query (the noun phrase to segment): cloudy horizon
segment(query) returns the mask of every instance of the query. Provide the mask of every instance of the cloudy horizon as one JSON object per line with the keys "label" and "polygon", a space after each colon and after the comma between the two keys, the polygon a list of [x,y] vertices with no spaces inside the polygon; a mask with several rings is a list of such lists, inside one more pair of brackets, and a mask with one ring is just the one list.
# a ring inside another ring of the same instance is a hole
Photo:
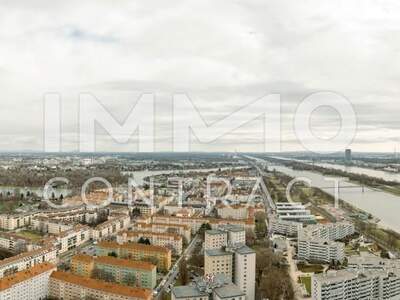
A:
{"label": "cloudy horizon", "polygon": [[[43,97],[48,93],[58,93],[62,99],[62,151],[78,151],[79,93],[89,93],[95,96],[119,122],[123,122],[142,93],[153,93],[155,97],[155,151],[172,151],[172,96],[178,93],[186,93],[208,124],[216,122],[258,99],[270,94],[281,94],[282,151],[305,151],[293,130],[293,120],[296,109],[303,99],[315,92],[328,91],[342,95],[351,102],[357,117],[357,133],[349,147],[359,152],[392,152],[400,147],[399,88],[396,80],[399,76],[400,30],[400,3],[393,1],[338,1],[326,3],[319,1],[294,2],[290,1],[156,1],[83,1],[56,2],[48,0],[28,1],[4,1],[0,2],[0,68],[1,108],[0,151],[43,151]],[[261,120],[255,120],[211,143],[193,145],[193,151],[264,151],[262,125]],[[312,118],[313,133],[326,139],[334,136],[341,121],[336,111],[322,107]],[[133,152],[137,150],[136,137],[123,146],[112,140],[106,131],[99,129],[97,139],[97,151]]]}

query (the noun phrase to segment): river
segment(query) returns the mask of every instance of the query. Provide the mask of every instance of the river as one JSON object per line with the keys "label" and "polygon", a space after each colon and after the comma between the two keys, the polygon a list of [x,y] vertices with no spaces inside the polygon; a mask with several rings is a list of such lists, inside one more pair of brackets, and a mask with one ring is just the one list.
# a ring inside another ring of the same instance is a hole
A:
{"label": "river", "polygon": [[[340,187],[341,187],[339,197],[344,201],[348,202],[356,207],[365,211],[380,219],[380,225],[391,229],[400,233],[400,219],[399,215],[400,209],[400,197],[380,190],[365,187],[364,192],[362,187],[356,184],[347,182],[341,182]],[[311,180],[311,185],[321,189],[334,196],[334,182],[331,180],[326,180],[326,176],[316,172],[296,170],[280,165],[274,165],[272,168],[278,171],[293,177],[305,177]]]}
{"label": "river", "polygon": [[380,170],[376,170],[367,168],[352,166],[347,166],[338,164],[328,163],[314,163],[314,165],[319,166],[326,168],[330,168],[340,170],[351,173],[357,174],[361,174],[366,175],[372,177],[381,178],[387,181],[392,181],[399,182],[400,184],[400,173],[394,173]]}

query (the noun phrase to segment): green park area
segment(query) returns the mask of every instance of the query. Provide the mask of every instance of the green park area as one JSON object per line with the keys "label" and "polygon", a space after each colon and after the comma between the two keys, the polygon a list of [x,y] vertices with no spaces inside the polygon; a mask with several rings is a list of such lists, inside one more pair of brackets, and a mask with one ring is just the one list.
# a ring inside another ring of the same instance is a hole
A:
{"label": "green park area", "polygon": [[43,235],[38,232],[30,230],[23,230],[18,232],[17,231],[16,235],[21,236],[21,237],[35,241],[39,240],[43,238]]}
{"label": "green park area", "polygon": [[310,295],[311,293],[311,276],[300,276],[299,278],[299,282],[303,284],[304,285],[306,289],[308,294]]}

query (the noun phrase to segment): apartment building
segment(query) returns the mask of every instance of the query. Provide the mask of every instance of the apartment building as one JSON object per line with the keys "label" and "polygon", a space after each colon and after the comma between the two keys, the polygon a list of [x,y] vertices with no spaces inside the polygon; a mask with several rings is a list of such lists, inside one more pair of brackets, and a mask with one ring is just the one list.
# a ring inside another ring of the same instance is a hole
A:
{"label": "apartment building", "polygon": [[289,221],[293,221],[305,223],[309,224],[316,223],[315,218],[315,216],[311,214],[311,212],[305,208],[305,206],[300,203],[296,202],[279,202],[277,203],[276,204],[276,212],[279,219]]}
{"label": "apartment building", "polygon": [[237,220],[246,219],[249,217],[249,211],[247,205],[240,204],[226,205],[221,204],[216,207],[218,216],[224,219],[233,219]]}
{"label": "apartment building", "polygon": [[58,254],[60,254],[68,251],[80,246],[91,239],[91,228],[85,225],[78,224],[73,228],[67,231],[61,233],[56,236],[56,240],[55,244],[56,244],[58,250]]}
{"label": "apartment building", "polygon": [[330,271],[326,273],[318,274],[314,274],[312,277],[312,300],[340,300],[344,299],[353,300],[396,300],[400,299],[400,281],[399,272],[387,271],[361,271],[340,270],[338,271]]}
{"label": "apartment building", "polygon": [[80,276],[70,273],[55,271],[50,275],[50,281],[49,296],[64,300],[85,299],[89,298],[94,299],[121,300],[152,300],[152,291],[148,289],[131,287],[102,281]]}
{"label": "apartment building", "polygon": [[255,300],[255,286],[256,262],[256,252],[252,249],[245,245],[234,250],[234,263],[233,280],[236,285],[246,296],[247,300]]}
{"label": "apartment building", "polygon": [[23,238],[19,236],[12,233],[2,232],[0,232],[0,247],[9,250],[13,252],[17,252],[17,253],[28,250],[30,246],[31,241],[25,238]]}
{"label": "apartment building", "polygon": [[247,230],[254,230],[255,228],[255,221],[254,217],[251,217],[243,220],[233,219],[228,219],[210,218],[208,219],[208,223],[210,224],[213,229],[217,229],[221,226],[230,225],[236,225],[244,227]]}
{"label": "apartment building", "polygon": [[37,213],[26,213],[24,214],[0,214],[0,228],[6,230],[14,230],[20,228],[30,226],[31,222],[32,217]]}
{"label": "apartment building", "polygon": [[141,239],[145,239],[149,241],[152,245],[164,247],[168,248],[172,250],[174,255],[178,255],[182,254],[183,246],[183,239],[181,235],[174,233],[163,232],[141,231],[122,231],[117,236],[117,242],[121,244],[128,242],[137,242]]}
{"label": "apartment building", "polygon": [[164,247],[134,243],[119,244],[115,242],[106,242],[102,241],[96,245],[96,252],[97,256],[107,256],[110,254],[114,253],[120,258],[126,258],[138,261],[151,261],[157,264],[157,267],[161,270],[169,270],[171,267],[171,257],[172,251],[169,249]]}
{"label": "apartment building", "polygon": [[246,242],[246,234],[244,229],[242,226],[232,225],[223,225],[218,227],[218,229],[208,230],[205,233],[205,250],[212,249],[217,249],[231,245],[244,245]]}
{"label": "apartment building", "polygon": [[46,299],[48,294],[49,280],[51,273],[56,270],[56,266],[49,263],[44,263],[33,266],[32,268],[18,272],[0,279],[0,299],[16,299],[33,300]]}
{"label": "apartment building", "polygon": [[352,255],[347,257],[347,268],[357,270],[386,270],[384,269],[400,270],[400,259],[385,259],[368,252],[361,252],[360,255]]}
{"label": "apartment building", "polygon": [[136,210],[141,214],[139,215],[148,216],[152,216],[155,212],[156,214],[156,208],[152,205],[145,203],[133,203],[132,207],[131,208],[132,210]]}
{"label": "apartment building", "polygon": [[232,279],[233,261],[233,256],[232,252],[228,252],[224,250],[220,249],[213,249],[209,250],[205,250],[204,259],[204,276],[214,276],[218,274],[222,274],[228,278]]}
{"label": "apartment building", "polygon": [[191,238],[191,230],[189,226],[187,225],[180,224],[166,223],[151,223],[149,224],[140,222],[135,224],[134,227],[135,230],[140,231],[158,232],[161,233],[175,233],[180,235],[187,241],[185,242],[190,242]]}
{"label": "apartment building", "polygon": [[32,229],[43,233],[55,234],[59,234],[65,231],[71,230],[73,228],[74,224],[69,222],[68,223],[64,221],[49,219],[51,218],[40,216],[35,216],[31,221],[31,225]]}
{"label": "apartment building", "polygon": [[97,226],[93,229],[92,230],[92,239],[97,240],[101,240],[108,237],[115,235],[119,232],[123,230],[126,230],[130,225],[130,216],[125,214],[120,214],[117,216],[115,216],[105,222],[102,223]]}
{"label": "apartment building", "polygon": [[80,254],[74,256],[71,261],[71,271],[76,275],[87,277],[92,277],[93,273],[95,269],[111,275],[117,283],[152,289],[156,286],[156,266],[148,262],[135,261],[107,256],[93,257],[88,255]]}
{"label": "apartment building", "polygon": [[254,230],[255,226],[254,218],[251,217],[239,220],[239,219],[226,218],[226,219],[219,218],[199,217],[184,217],[174,216],[154,215],[152,219],[153,222],[170,224],[170,223],[177,224],[182,224],[190,226],[191,230],[193,234],[197,232],[203,224],[210,224],[214,229],[218,229],[219,226],[224,225],[236,225],[243,226],[245,229]]}
{"label": "apartment building", "polygon": [[306,235],[299,235],[298,240],[298,259],[303,260],[329,263],[333,261],[338,262],[343,262],[345,255],[344,251],[345,249],[345,243],[331,241],[324,239],[313,237]]}
{"label": "apartment building", "polygon": [[98,216],[98,210],[96,209],[92,210],[87,208],[85,204],[80,206],[68,207],[56,209],[46,210],[42,210],[37,213],[37,216],[47,217],[48,218],[61,221],[72,222],[78,223],[85,222],[89,223],[96,220]]}
{"label": "apartment building", "polygon": [[320,224],[309,225],[302,230],[312,237],[316,237],[333,241],[335,240],[339,240],[351,235],[355,232],[354,224],[349,222],[336,222],[338,223]]}
{"label": "apartment building", "polygon": [[193,235],[194,234],[200,229],[200,228],[203,224],[207,222],[206,218],[196,217],[188,217],[170,216],[158,215],[154,215],[152,219],[153,219],[153,222],[157,223],[172,224],[176,224],[185,225],[189,227]]}
{"label": "apartment building", "polygon": [[0,261],[0,278],[10,275],[23,270],[31,268],[36,265],[46,262],[57,264],[57,250],[51,246],[47,246],[42,248],[27,252],[22,253],[18,255],[4,259],[4,260]]}
{"label": "apartment building", "polygon": [[290,237],[295,237],[297,236],[299,231],[303,229],[303,225],[301,222],[282,220],[276,217],[271,217],[269,222],[270,232],[274,234],[278,234]]}
{"label": "apartment building", "polygon": [[206,250],[219,249],[226,246],[228,243],[228,233],[220,230],[208,230],[205,232],[205,236],[204,249]]}

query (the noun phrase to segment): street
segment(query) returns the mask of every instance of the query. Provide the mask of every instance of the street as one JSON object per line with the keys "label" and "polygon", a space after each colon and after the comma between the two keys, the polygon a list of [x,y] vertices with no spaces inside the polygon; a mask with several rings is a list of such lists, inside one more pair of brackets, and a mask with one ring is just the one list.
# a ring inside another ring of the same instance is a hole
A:
{"label": "street", "polygon": [[154,298],[155,300],[159,300],[165,289],[169,287],[176,278],[179,272],[179,265],[182,259],[189,259],[196,245],[200,239],[200,238],[199,234],[196,234],[196,235],[188,246],[184,252],[177,261],[176,261],[174,265],[156,288],[154,293]]}

